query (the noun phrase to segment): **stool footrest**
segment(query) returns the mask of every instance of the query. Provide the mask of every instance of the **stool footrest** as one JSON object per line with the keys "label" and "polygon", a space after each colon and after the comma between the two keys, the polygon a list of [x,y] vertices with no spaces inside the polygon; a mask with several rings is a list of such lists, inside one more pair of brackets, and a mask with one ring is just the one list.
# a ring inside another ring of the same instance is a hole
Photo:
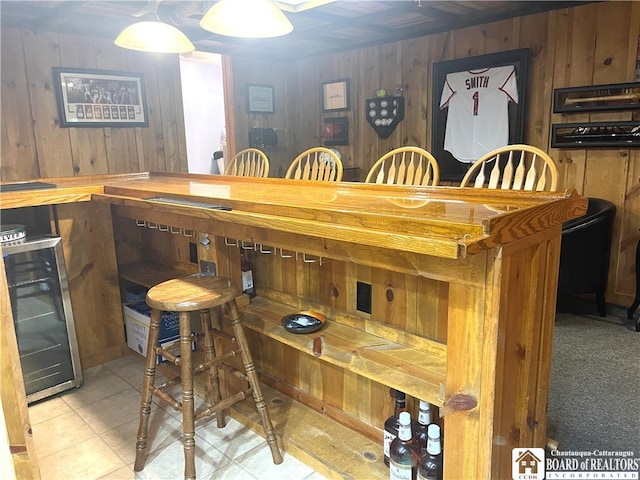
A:
{"label": "stool footrest", "polygon": [[195,414],[194,419],[196,420],[203,417],[208,416],[215,415],[221,411],[226,409],[243,400],[252,393],[253,388],[250,388],[245,391],[241,391],[222,400],[214,405],[210,405],[199,411]]}
{"label": "stool footrest", "polygon": [[162,356],[164,359],[176,365],[180,364],[179,363],[178,359],[181,357],[177,356],[176,356],[161,347],[157,347],[155,353]]}
{"label": "stool footrest", "polygon": [[181,383],[181,378],[179,375],[175,377],[170,379],[169,379],[165,382],[151,389],[153,390],[155,389],[164,390],[170,387]]}
{"label": "stool footrest", "polygon": [[[153,349],[155,354],[160,356],[176,365],[180,365],[180,357],[175,355],[168,350],[173,347],[182,340],[179,338],[169,343],[162,346],[158,345]],[[191,334],[191,342],[195,342],[197,338],[197,334]]]}
{"label": "stool footrest", "polygon": [[234,343],[236,343],[236,338],[232,335],[228,333],[218,329],[214,328],[210,330],[212,334],[219,337],[224,338]]}
{"label": "stool footrest", "polygon": [[223,364],[223,365],[219,367],[226,372],[239,378],[245,381],[249,381],[248,380],[247,376],[243,372],[238,370],[231,366],[226,364]]}
{"label": "stool footrest", "polygon": [[157,388],[153,388],[152,393],[162,400],[165,403],[173,408],[177,411],[182,411],[182,403],[169,394],[164,391],[159,387],[155,387]]}
{"label": "stool footrest", "polygon": [[219,367],[226,359],[233,358],[241,354],[240,350],[233,350],[231,351],[204,362],[198,365],[193,369],[194,373],[200,373],[214,365]]}

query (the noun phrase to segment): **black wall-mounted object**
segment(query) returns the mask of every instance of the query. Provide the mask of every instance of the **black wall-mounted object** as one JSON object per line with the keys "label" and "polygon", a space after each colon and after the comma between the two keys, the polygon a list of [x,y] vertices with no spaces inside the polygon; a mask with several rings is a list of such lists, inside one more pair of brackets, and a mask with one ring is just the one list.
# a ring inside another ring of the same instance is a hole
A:
{"label": "black wall-mounted object", "polygon": [[404,117],[404,97],[400,96],[387,96],[365,99],[367,120],[376,132],[380,138],[386,139],[391,135],[397,126]]}
{"label": "black wall-mounted object", "polygon": [[273,128],[251,128],[249,134],[249,143],[250,147],[254,148],[267,147],[273,147],[278,145],[278,136]]}
{"label": "black wall-mounted object", "polygon": [[640,109],[640,82],[629,82],[631,83],[608,84],[562,88],[554,89],[554,113],[575,113],[595,111],[606,111],[629,110]]}
{"label": "black wall-mounted object", "polygon": [[620,122],[592,122],[557,124],[552,124],[552,129],[551,148],[557,148],[627,148],[640,147],[640,122],[628,121],[622,121]]}

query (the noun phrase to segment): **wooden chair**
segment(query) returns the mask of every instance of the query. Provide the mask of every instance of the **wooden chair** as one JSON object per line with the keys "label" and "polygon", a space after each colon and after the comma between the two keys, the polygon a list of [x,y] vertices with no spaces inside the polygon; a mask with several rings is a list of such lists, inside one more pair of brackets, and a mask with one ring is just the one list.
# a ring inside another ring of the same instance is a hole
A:
{"label": "wooden chair", "polygon": [[327,148],[321,147],[313,147],[302,153],[293,160],[286,173],[285,178],[292,179],[322,181],[341,181],[343,174],[343,166],[340,158],[336,152]]}
{"label": "wooden chair", "polygon": [[[464,177],[460,185],[462,187],[470,186],[473,181],[473,188],[483,188],[513,190],[540,191],[556,191],[558,179],[558,169],[554,160],[547,154],[536,147],[528,145],[517,144],[502,147],[488,153],[474,163]],[[490,168],[490,172],[486,171]]]}
{"label": "wooden chair", "polygon": [[258,149],[252,148],[248,148],[237,153],[230,161],[225,170],[224,175],[251,177],[267,177],[269,172],[269,160],[265,153]]}
{"label": "wooden chair", "polygon": [[419,147],[413,146],[405,146],[393,150],[387,153],[377,160],[368,172],[365,183],[389,184],[434,186],[438,185],[439,179],[439,167],[435,158],[427,151]]}

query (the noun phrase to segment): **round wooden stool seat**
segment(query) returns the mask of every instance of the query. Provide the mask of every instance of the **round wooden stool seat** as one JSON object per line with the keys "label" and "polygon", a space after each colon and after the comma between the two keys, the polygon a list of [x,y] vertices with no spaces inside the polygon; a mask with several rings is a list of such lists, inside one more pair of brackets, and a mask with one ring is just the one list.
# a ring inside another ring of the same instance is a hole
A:
{"label": "round wooden stool seat", "polygon": [[228,278],[208,275],[196,274],[187,277],[172,279],[152,287],[147,294],[146,301],[149,306],[158,310],[171,311],[194,311],[212,308],[226,303],[236,298],[240,293],[236,284]]}

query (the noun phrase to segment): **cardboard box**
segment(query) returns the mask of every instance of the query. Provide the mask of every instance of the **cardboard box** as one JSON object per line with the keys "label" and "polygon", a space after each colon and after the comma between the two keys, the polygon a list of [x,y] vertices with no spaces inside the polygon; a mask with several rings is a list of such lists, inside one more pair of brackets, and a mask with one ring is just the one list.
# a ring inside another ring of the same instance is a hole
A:
{"label": "cardboard box", "polygon": [[[125,321],[125,327],[128,347],[145,357],[147,352],[151,308],[144,301],[128,304],[123,304],[123,313]],[[159,342],[162,347],[175,342],[175,344],[168,350],[173,354],[179,356],[180,350],[179,342],[175,341],[179,339],[179,320],[177,312],[163,312],[162,320],[160,330]],[[159,355],[156,363],[160,363],[165,360]],[[196,343],[194,340],[192,349],[196,349]]]}
{"label": "cardboard box", "polygon": [[137,285],[132,285],[125,290],[124,295],[125,296],[124,301],[126,304],[140,302],[145,300],[147,293],[149,289],[145,287]]}

